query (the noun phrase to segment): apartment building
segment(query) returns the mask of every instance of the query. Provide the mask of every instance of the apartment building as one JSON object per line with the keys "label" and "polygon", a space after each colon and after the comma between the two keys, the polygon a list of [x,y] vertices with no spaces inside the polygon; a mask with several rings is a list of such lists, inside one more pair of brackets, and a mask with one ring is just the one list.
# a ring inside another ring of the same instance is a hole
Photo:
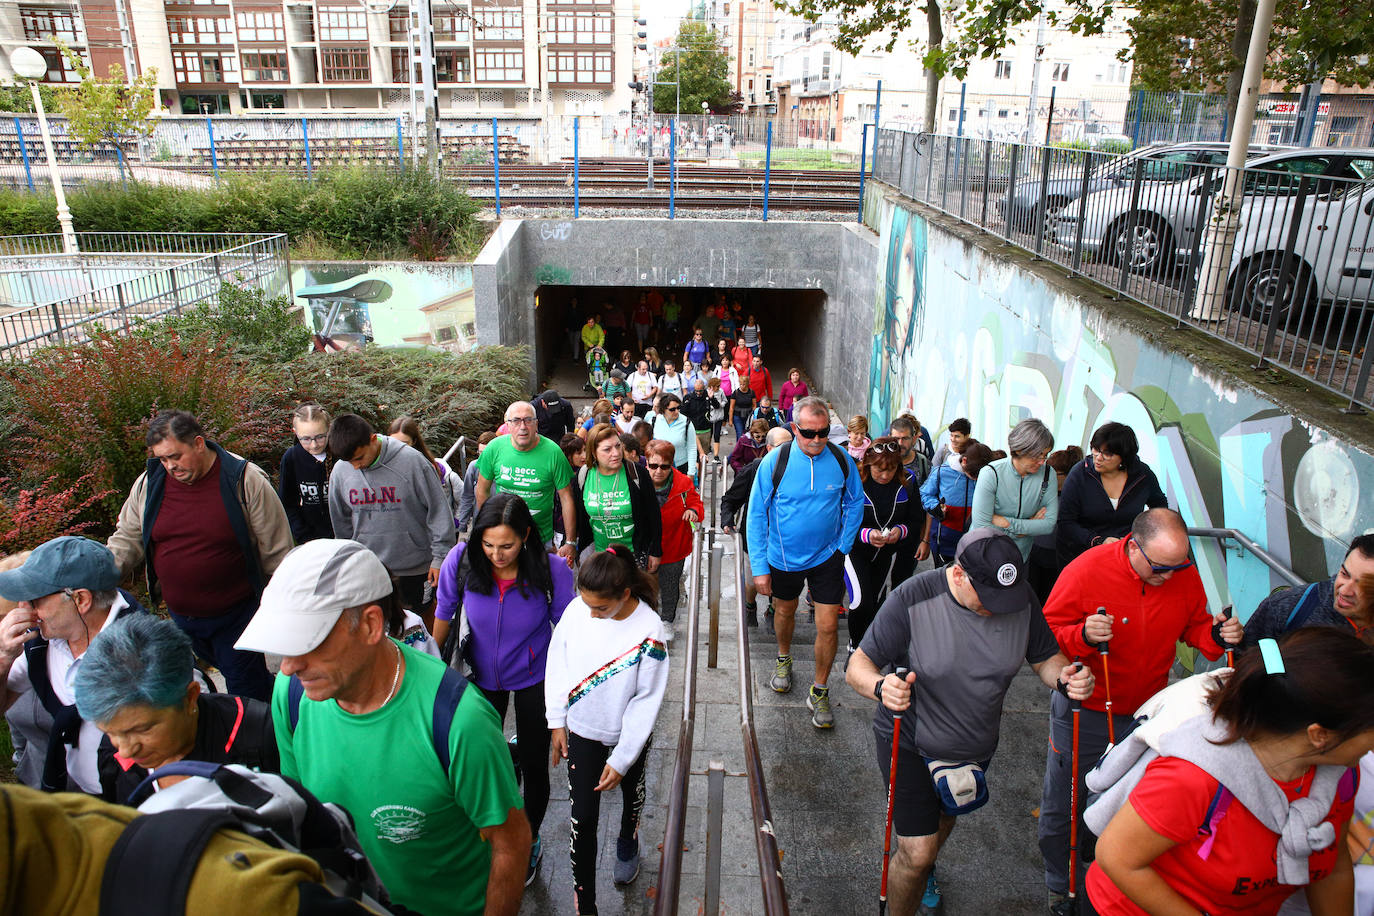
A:
{"label": "apartment building", "polygon": [[773,84],[773,41],[778,19],[784,14],[775,8],[771,0],[702,0],[700,16],[717,35],[730,61],[729,79],[733,90],[739,94],[745,113],[771,114],[776,112],[776,97]]}
{"label": "apartment building", "polygon": [[[418,87],[421,67],[414,54],[419,18],[418,7],[407,0],[23,0],[0,9],[0,46],[34,46],[49,62],[48,81],[62,84],[76,79],[57,51],[57,39],[82,51],[102,75],[113,62],[137,71],[155,66],[163,106],[172,113],[211,114],[265,110],[398,112],[410,109],[412,83]],[[630,92],[625,85],[631,72],[637,0],[434,0],[432,7],[436,77],[441,112],[455,116],[617,114],[630,111]],[[9,76],[7,59],[0,63],[0,78]]]}

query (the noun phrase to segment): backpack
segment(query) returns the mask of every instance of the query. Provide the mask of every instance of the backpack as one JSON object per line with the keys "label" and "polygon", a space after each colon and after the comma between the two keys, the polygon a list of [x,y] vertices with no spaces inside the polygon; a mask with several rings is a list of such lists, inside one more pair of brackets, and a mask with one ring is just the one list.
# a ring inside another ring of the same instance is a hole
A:
{"label": "backpack", "polygon": [[1282,632],[1286,632],[1302,627],[1316,608],[1317,602],[1316,583],[1308,585],[1287,619]]}
{"label": "backpack", "polygon": [[[389,913],[388,894],[362,850],[348,812],[338,805],[322,802],[297,781],[275,774],[258,773],[241,766],[182,761],[164,766],[144,780],[128,801],[145,813],[129,822],[111,849],[102,874],[100,916],[134,916],[149,913],[177,916],[184,914],[191,881],[208,843],[220,828],[240,831],[276,848],[308,855],[324,870],[326,885],[334,894],[356,900],[379,913]],[[191,777],[155,793],[154,780],[170,774]]]}
{"label": "backpack", "polygon": [[[1045,495],[1047,491],[1050,475],[1052,469],[1047,463],[1044,467],[1042,481],[1037,501],[1042,507]],[[1000,487],[1000,478],[994,465],[990,463],[984,467],[991,470],[993,474],[995,482],[995,489]]]}
{"label": "backpack", "polygon": [[[789,459],[793,442],[789,441],[779,448],[779,455],[773,470],[771,498],[775,498]],[[841,467],[845,484],[848,482],[852,460],[846,460],[849,456],[832,442],[827,440],[826,444],[829,451]]]}
{"label": "backpack", "polygon": [[535,399],[532,404],[536,412],[538,432],[541,436],[552,439],[556,444],[571,430],[575,422],[570,403],[561,398],[555,406],[550,407],[541,396]]}

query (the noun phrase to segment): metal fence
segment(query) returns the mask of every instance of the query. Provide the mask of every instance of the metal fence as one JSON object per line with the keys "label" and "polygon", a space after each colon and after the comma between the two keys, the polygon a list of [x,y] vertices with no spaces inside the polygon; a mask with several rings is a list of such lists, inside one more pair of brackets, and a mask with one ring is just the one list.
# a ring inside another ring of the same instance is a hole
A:
{"label": "metal fence", "polygon": [[1370,378],[1374,357],[1371,298],[1374,292],[1374,163],[1365,154],[1322,150],[1283,171],[1247,169],[1238,177],[1236,252],[1221,275],[1220,300],[1208,306],[1198,295],[1201,267],[1215,223],[1215,202],[1227,172],[1199,153],[1194,159],[1139,154],[1123,157],[1087,151],[886,130],[878,131],[873,162],[874,177],[925,203],[1067,268],[1070,276],[1084,275],[1175,320],[1233,344],[1258,357],[1256,368],[1277,365],[1351,400],[1351,409],[1374,407]]}
{"label": "metal fence", "polygon": [[289,289],[289,261],[286,235],[230,235],[135,233],[77,233],[79,254],[64,254],[60,234],[0,238],[0,354],[13,358],[25,356],[43,346],[86,340],[94,330],[126,331],[140,321],[158,318],[203,303],[218,304],[222,283],[262,289],[275,296]]}

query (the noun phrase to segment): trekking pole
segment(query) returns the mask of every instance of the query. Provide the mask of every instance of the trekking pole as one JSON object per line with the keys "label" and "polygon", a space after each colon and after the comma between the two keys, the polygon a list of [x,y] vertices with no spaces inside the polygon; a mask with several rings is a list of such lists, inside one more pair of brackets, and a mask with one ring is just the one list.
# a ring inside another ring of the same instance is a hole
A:
{"label": "trekking pole", "polygon": [[[1107,723],[1109,738],[1109,744],[1114,745],[1114,732],[1113,709],[1109,669],[1109,643],[1105,641],[1097,645],[1103,668],[1103,675],[1105,695],[1105,708],[1107,716]],[[1106,607],[1099,607],[1096,612],[1100,615],[1106,616]]]}
{"label": "trekking pole", "polygon": [[[881,876],[879,907],[879,916],[884,916],[887,908],[887,889],[891,848],[891,840],[900,729],[902,714],[898,712],[893,712],[893,728],[892,751],[890,766],[885,830],[884,853]],[[905,680],[909,669],[899,666],[894,670],[899,678]]]}
{"label": "trekking pole", "polygon": [[[1078,839],[1078,816],[1079,794],[1078,788],[1080,721],[1082,701],[1070,698],[1072,720],[1071,771],[1071,813],[1069,859],[1068,901],[1070,914],[1077,914],[1077,879],[1079,854]],[[1075,673],[1082,669],[1082,662],[1075,660]]]}
{"label": "trekking pole", "polygon": [[[1225,652],[1226,665],[1230,668],[1234,669],[1235,661],[1235,650],[1233,644],[1227,642]],[[1234,613],[1232,605],[1228,605],[1222,609],[1223,617],[1228,620],[1232,617]]]}

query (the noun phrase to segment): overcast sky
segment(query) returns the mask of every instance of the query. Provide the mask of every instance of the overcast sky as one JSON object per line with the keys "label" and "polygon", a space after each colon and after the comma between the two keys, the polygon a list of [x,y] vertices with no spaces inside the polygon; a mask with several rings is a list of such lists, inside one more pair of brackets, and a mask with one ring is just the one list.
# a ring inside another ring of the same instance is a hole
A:
{"label": "overcast sky", "polygon": [[690,0],[643,0],[641,7],[641,16],[647,19],[647,30],[650,43],[662,38],[675,36],[680,19],[686,14],[691,5]]}

